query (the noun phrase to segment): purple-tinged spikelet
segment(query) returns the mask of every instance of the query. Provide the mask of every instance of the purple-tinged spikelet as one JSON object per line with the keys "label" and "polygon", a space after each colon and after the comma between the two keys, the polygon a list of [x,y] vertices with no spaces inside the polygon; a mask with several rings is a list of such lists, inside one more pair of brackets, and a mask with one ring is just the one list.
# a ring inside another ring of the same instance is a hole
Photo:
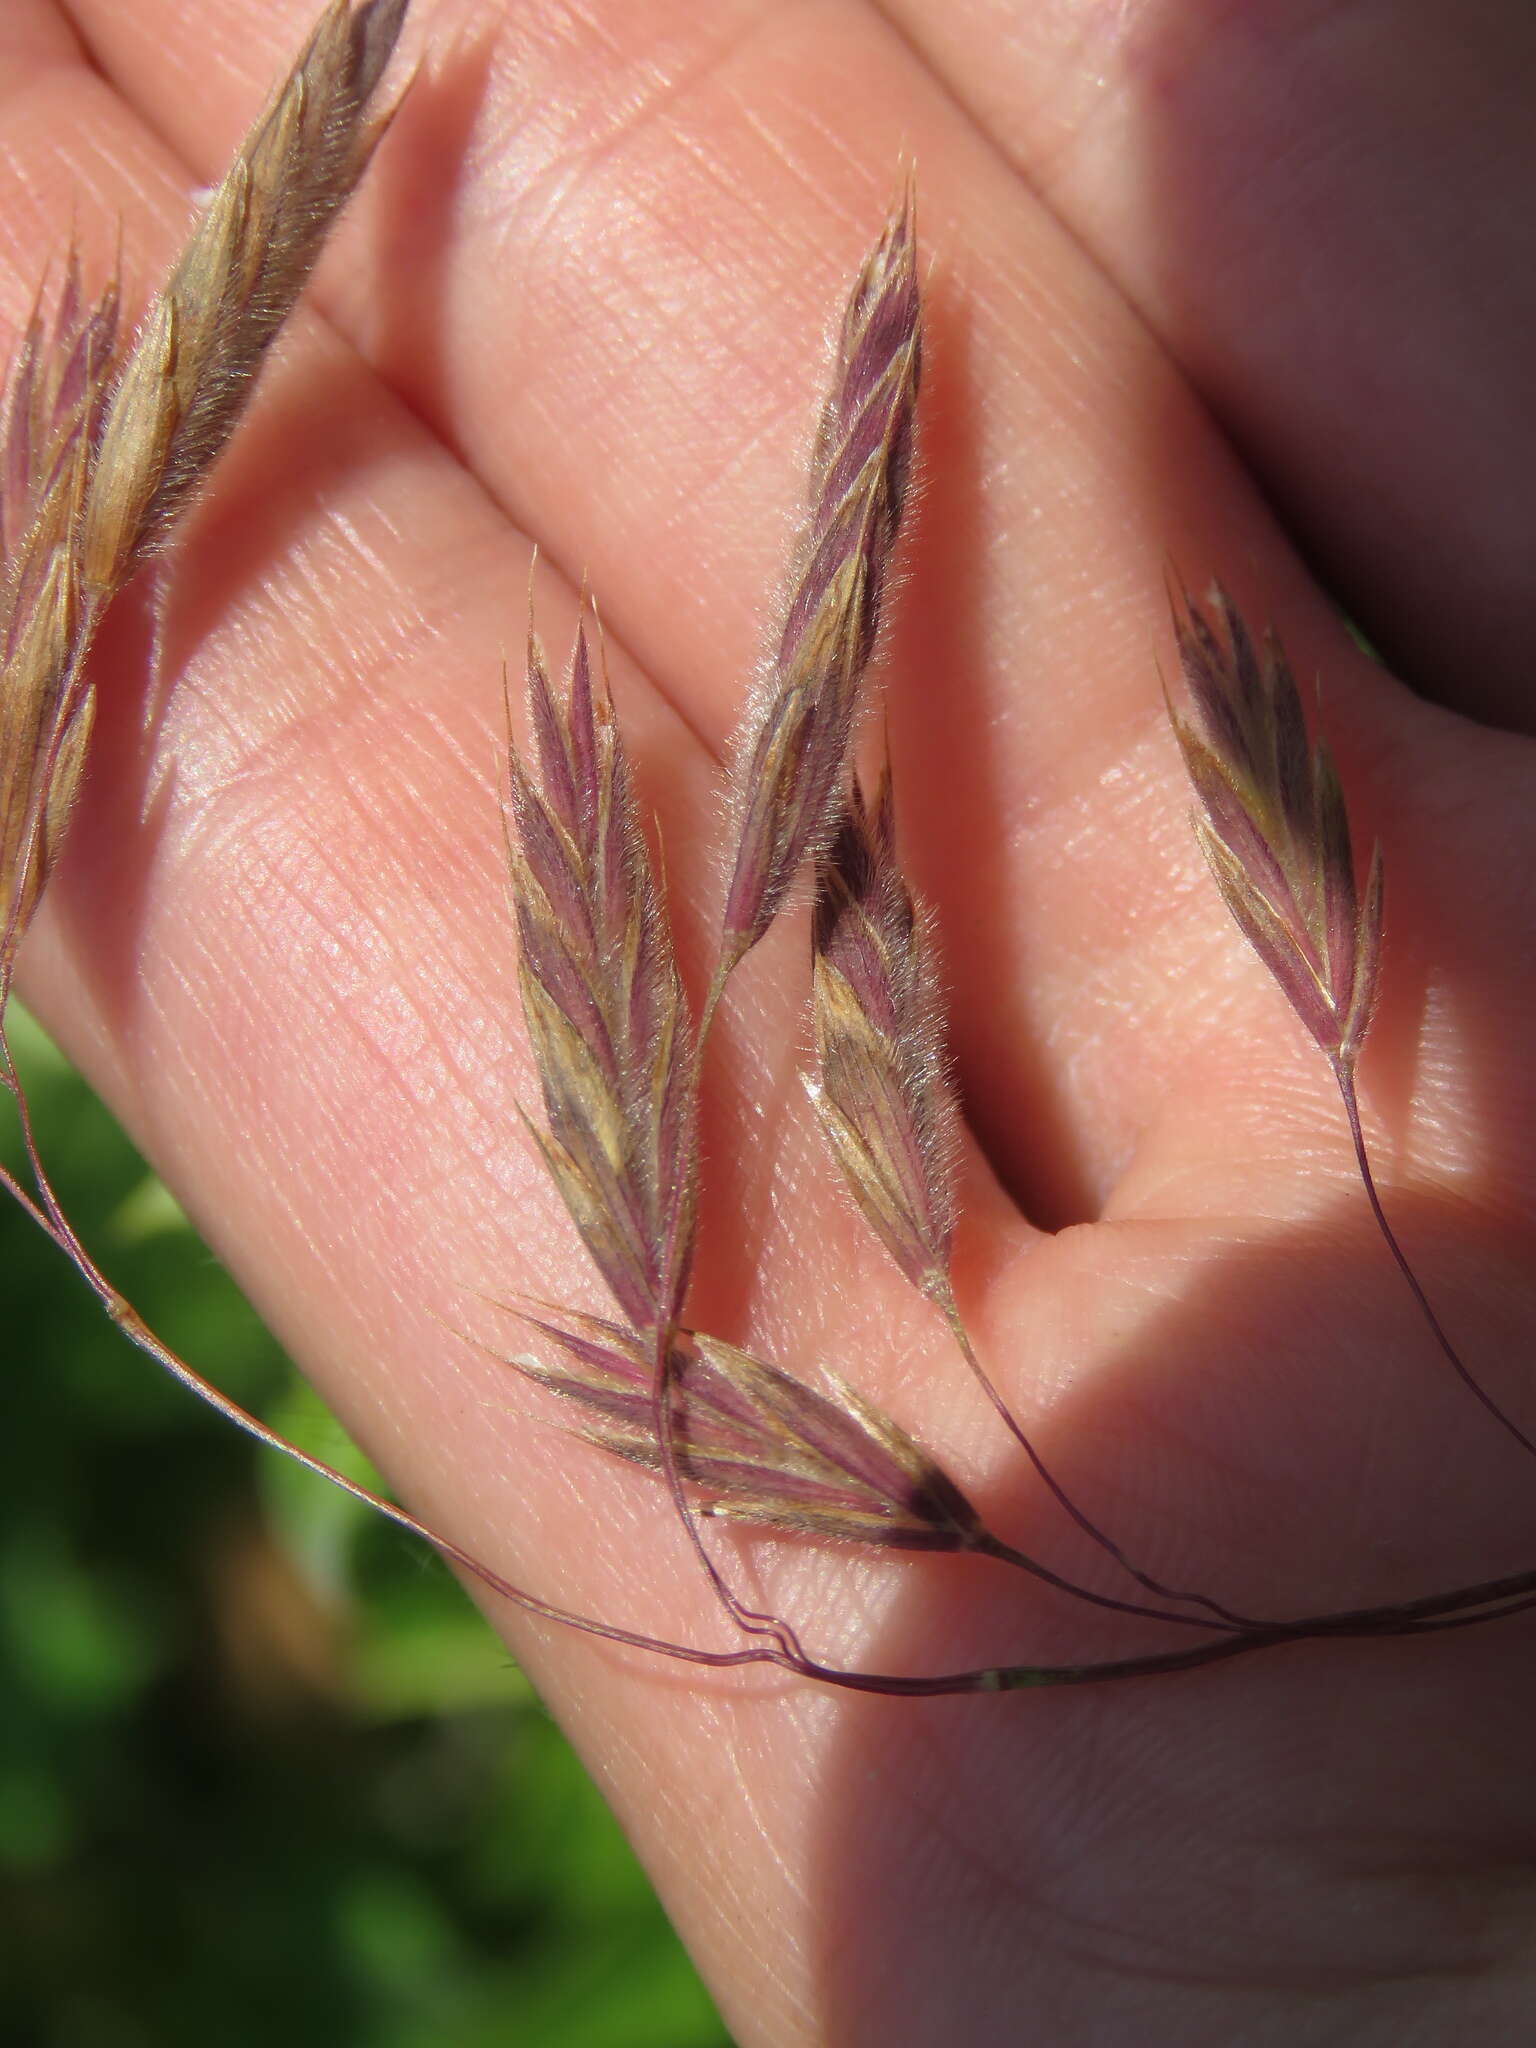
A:
{"label": "purple-tinged spikelet", "polygon": [[[36,521],[47,516],[60,484],[99,437],[103,407],[115,365],[119,315],[119,285],[112,278],[93,302],[84,297],[78,254],[73,248],[67,253],[59,295],[51,319],[45,318],[41,301],[33,310],[9,371],[0,432],[0,560],[5,566],[5,586],[8,592],[26,551],[27,536]],[[77,487],[71,483],[65,490],[66,504],[75,497]]]}
{"label": "purple-tinged spikelet", "polygon": [[668,1328],[681,1310],[693,1240],[695,1095],[693,1039],[667,924],[630,787],[626,760],[605,687],[594,678],[585,629],[579,628],[564,697],[556,696],[537,639],[528,639],[527,699],[538,764],[538,779],[513,755],[509,807],[515,840],[511,865],[520,950],[520,991],[544,1098],[549,1131],[536,1134],[545,1162],[591,1254],[625,1316],[638,1331]]}
{"label": "purple-tinged spikelet", "polygon": [[919,372],[920,310],[910,189],[861,271],[845,312],[833,387],[824,408],[812,461],[811,511],[767,683],[741,737],[735,773],[740,823],[722,936],[720,980],[758,940],[780,907],[802,863],[818,854],[836,826],[861,689],[873,647],[904,498]]}
{"label": "purple-tinged spikelet", "polygon": [[80,773],[94,705],[85,660],[100,618],[139,563],[162,542],[219,455],[241,414],[263,357],[293,305],[331,225],[365,166],[384,123],[368,109],[398,35],[407,0],[332,0],[300,58],[220,186],[120,365],[115,358],[119,295],[115,281],[88,303],[71,254],[52,323],[33,313],[12,369],[0,448],[0,663],[0,1014],[8,993],[14,955],[57,852]]}
{"label": "purple-tinged spikelet", "polygon": [[82,609],[76,537],[114,365],[119,306],[115,279],[92,301],[84,297],[76,254],[70,251],[52,318],[35,308],[10,369],[0,436],[0,540],[4,547],[0,591],[0,1011],[8,991],[14,953],[52,865],[77,788],[91,722],[92,700],[78,661]]}
{"label": "purple-tinged spikelet", "polygon": [[217,188],[138,336],[110,408],[82,541],[86,588],[110,594],[137,563],[161,544],[233,433],[265,355],[290,312],[342,207],[356,186],[388,121],[369,109],[398,37],[408,0],[331,0],[295,65]]}
{"label": "purple-tinged spikelet", "polygon": [[1205,612],[1186,598],[1174,610],[1182,670],[1196,707],[1198,727],[1174,715],[1174,726],[1201,808],[1193,820],[1201,847],[1232,915],[1336,1070],[1352,1074],[1370,1020],[1377,984],[1381,942],[1382,874],[1379,845],[1373,852],[1363,896],[1357,891],[1347,813],[1332,757],[1323,739],[1309,745],[1298,689],[1276,637],[1267,632],[1260,650],[1220,586],[1213,586]]}
{"label": "purple-tinged spikelet", "polygon": [[855,782],[849,810],[819,867],[813,925],[814,1020],[818,1074],[810,1089],[822,1127],[863,1213],[913,1286],[946,1299],[954,1213],[952,1182],[957,1141],[956,1112],[945,1063],[941,1009],[931,973],[924,926],[897,863],[891,783],[886,772],[869,804]]}
{"label": "purple-tinged spikelet", "polygon": [[[703,1335],[679,1333],[671,1364],[675,1450],[679,1474],[708,1498],[705,1512],[761,1528],[895,1548],[951,1551],[996,1548],[958,1486],[897,1425],[832,1373],[824,1371],[825,1394],[732,1346]],[[553,1315],[525,1315],[525,1320],[565,1355],[556,1367],[522,1359],[512,1361],[524,1375],[602,1418],[578,1434],[613,1454],[655,1470],[661,1464],[653,1424],[652,1353],[628,1331],[610,1322],[561,1310]]]}

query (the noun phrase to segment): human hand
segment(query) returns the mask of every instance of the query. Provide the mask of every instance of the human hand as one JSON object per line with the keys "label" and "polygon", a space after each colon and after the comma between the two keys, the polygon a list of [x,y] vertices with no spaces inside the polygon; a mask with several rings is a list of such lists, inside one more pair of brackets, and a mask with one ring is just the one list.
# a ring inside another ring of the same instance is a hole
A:
{"label": "human hand", "polygon": [[[1187,796],[1157,689],[1164,565],[1223,577],[1314,675],[1360,828],[1385,840],[1390,911],[1382,1010],[1361,1077],[1388,1204],[1465,1351],[1520,1414],[1530,1317],[1528,745],[1456,713],[1530,723],[1521,673],[1525,279],[1482,192],[1486,164],[1526,161],[1510,91],[1530,31],[1495,7],[1450,52],[1430,10],[1330,19],[1205,7],[1041,18],[978,3],[961,9],[605,9],[419,6],[412,34],[432,52],[269,388],[168,574],[165,698],[145,743],[133,620],[101,642],[102,711],[89,792],[28,966],[39,1007],[108,1090],[291,1347],[421,1511],[479,1557],[568,1604],[696,1642],[724,1634],[656,1489],[509,1415],[508,1377],[442,1329],[519,1342],[478,1300],[528,1291],[602,1306],[515,1114],[537,1094],[520,1035],[494,794],[502,648],[518,643],[528,545],[544,549],[538,620],[553,649],[569,637],[583,567],[604,611],[619,707],[661,825],[686,948],[702,959],[714,896],[712,776],[780,578],[829,324],[910,152],[932,277],[921,496],[889,646],[892,743],[908,861],[938,913],[973,1155],[959,1276],[988,1364],[1085,1506],[1146,1566],[1261,1613],[1400,1597],[1529,1562],[1520,1456],[1445,1376],[1371,1232],[1326,1073],[1231,928],[1186,832]],[[1309,1646],[1159,1685],[1024,1699],[859,1704],[761,1676],[714,1682],[511,1623],[507,1631],[610,1790],[743,2041],[1014,2039],[1023,2023],[1063,2040],[1453,2039],[1520,2013],[1528,1664],[1520,1623],[1408,1645]],[[783,932],[743,971],[716,1042],[698,1320],[794,1366],[833,1362],[915,1427],[1024,1547],[1087,1574],[1104,1568],[1023,1471],[925,1311],[849,1213],[799,1099],[804,934]],[[18,318],[81,189],[126,212],[130,274],[149,279],[175,242],[183,187],[212,175],[307,28],[310,4],[21,4],[0,30],[8,102],[6,314]],[[952,1560],[890,1565],[792,1546],[721,1546],[835,1662],[912,1670],[1142,1648],[1157,1640]],[[1430,709],[1355,652],[1204,409],[1228,420],[1351,606],[1451,710]],[[1449,75],[1467,107],[1432,126]]]}

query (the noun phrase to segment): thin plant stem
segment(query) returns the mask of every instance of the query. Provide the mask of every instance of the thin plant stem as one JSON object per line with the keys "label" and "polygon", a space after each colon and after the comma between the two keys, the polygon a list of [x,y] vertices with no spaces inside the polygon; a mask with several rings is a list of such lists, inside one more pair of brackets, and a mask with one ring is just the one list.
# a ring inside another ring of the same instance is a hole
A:
{"label": "thin plant stem", "polygon": [[[1024,1431],[978,1357],[947,1280],[939,1275],[931,1293],[967,1366],[1007,1430],[1023,1450],[1040,1481],[1069,1518],[1137,1583],[1158,1598],[1200,1606],[1223,1628],[1242,1629],[1263,1625],[1202,1594],[1169,1586],[1134,1565],[1122,1548],[1077,1505],[1049,1468],[1028,1434]],[[1160,1618],[1190,1619],[1143,1608],[1127,1602],[1125,1612],[1158,1613]],[[1095,1598],[1074,1587],[1084,1598]]]}
{"label": "thin plant stem", "polygon": [[[729,1619],[747,1635],[768,1637],[788,1658],[806,1658],[795,1629],[783,1617],[747,1606],[730,1585],[704,1539],[693,1504],[688,1499],[679,1462],[675,1425],[673,1360],[680,1330],[676,1315],[657,1326],[653,1344],[652,1427],[657,1441],[661,1469],[672,1505],[714,1595]],[[711,978],[709,992],[690,1056],[693,1064],[692,1092],[696,1106],[705,1048],[731,967],[722,951]]]}
{"label": "thin plant stem", "polygon": [[1401,1628],[1386,1632],[1417,1635],[1442,1632],[1504,1619],[1536,1608],[1536,1590],[1470,1612],[1454,1614],[1439,1618],[1406,1623]]}
{"label": "thin plant stem", "polygon": [[[1300,1641],[1361,1638],[1397,1640],[1475,1621],[1496,1620],[1536,1604],[1536,1572],[1527,1571],[1481,1585],[1386,1607],[1346,1610],[1255,1626],[1191,1648],[1130,1657],[1054,1665],[1015,1665],[917,1678],[888,1674],[845,1672],[825,1665],[801,1674],[845,1689],[903,1696],[927,1696],[1053,1688],[1178,1673]],[[1492,1607],[1491,1613],[1461,1614],[1458,1609]]]}
{"label": "thin plant stem", "polygon": [[717,1011],[728,981],[738,961],[731,961],[722,953],[712,973],[701,1016],[697,1040],[700,1056],[713,1025]]}
{"label": "thin plant stem", "polygon": [[[1212,1618],[1181,1613],[1171,1608],[1151,1606],[1094,1591],[1052,1570],[1000,1539],[991,1538],[975,1546],[971,1554],[988,1557],[1022,1571],[1049,1586],[1087,1604],[1115,1612],[1174,1625],[1233,1634],[1259,1624],[1246,1622],[1236,1617]],[[1179,1595],[1174,1597],[1192,1599],[1198,1596]]]}
{"label": "thin plant stem", "polygon": [[[780,1616],[747,1606],[732,1588],[705,1541],[684,1485],[676,1440],[673,1361],[680,1328],[677,1315],[659,1323],[652,1335],[652,1426],[658,1446],[661,1472],[675,1513],[715,1597],[732,1623],[749,1635],[769,1638],[786,1657],[803,1660],[806,1656],[793,1626]],[[716,964],[690,1056],[693,1068],[692,1094],[697,1105],[705,1048],[731,968],[723,952]]]}
{"label": "thin plant stem", "polygon": [[[37,1226],[64,1252],[122,1333],[207,1406],[256,1441],[331,1484],[431,1546],[448,1561],[492,1591],[532,1615],[618,1644],[718,1669],[762,1659],[760,1652],[713,1652],[674,1643],[569,1611],[512,1583],[394,1501],[361,1484],[274,1431],[183,1360],[150,1327],[102,1271],[69,1224],[38,1151],[25,1092],[17,1075],[4,1027],[0,1023],[0,1082],[13,1097],[29,1166],[37,1185],[41,1206],[6,1172],[0,1169],[0,1184]],[[784,1652],[789,1660],[802,1655],[797,1646]]]}
{"label": "thin plant stem", "polygon": [[1441,1353],[1469,1392],[1527,1453],[1536,1457],[1536,1442],[1516,1423],[1482,1385],[1450,1340],[1384,1212],[1365,1141],[1353,1070],[1343,1063],[1335,1063],[1335,1074],[1353,1142],[1358,1170],[1376,1226]]}
{"label": "thin plant stem", "polygon": [[786,1656],[802,1659],[805,1654],[792,1625],[776,1614],[750,1608],[737,1595],[712,1556],[699,1528],[697,1514],[685,1491],[676,1444],[674,1402],[675,1381],[672,1369],[676,1332],[675,1326],[657,1331],[652,1389],[652,1411],[662,1470],[673,1505],[714,1594],[731,1622],[750,1635],[769,1637]]}

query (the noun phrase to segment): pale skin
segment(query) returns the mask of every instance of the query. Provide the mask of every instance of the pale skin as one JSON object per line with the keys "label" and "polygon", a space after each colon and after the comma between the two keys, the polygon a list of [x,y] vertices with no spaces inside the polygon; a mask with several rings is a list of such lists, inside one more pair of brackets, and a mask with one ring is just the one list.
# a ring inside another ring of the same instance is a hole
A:
{"label": "pale skin", "polygon": [[[570,1606],[697,1644],[731,1642],[654,1485],[563,1443],[544,1404],[473,1345],[518,1346],[486,1295],[604,1303],[515,1115],[538,1095],[521,1037],[495,799],[502,652],[518,650],[531,546],[541,630],[563,651],[584,569],[605,617],[616,698],[661,825],[686,959],[700,971],[719,892],[712,774],[766,635],[836,308],[911,157],[931,278],[920,497],[888,645],[891,740],[908,865],[936,909],[970,1127],[957,1286],[987,1363],[1074,1493],[1149,1570],[1266,1615],[1408,1596],[1536,1563],[1530,1468],[1436,1360],[1371,1232],[1327,1074],[1203,876],[1159,692],[1166,565],[1278,622],[1337,748],[1360,836],[1384,839],[1388,911],[1383,1005],[1360,1079],[1385,1200],[1449,1326],[1502,1401],[1531,1428],[1536,1109],[1529,1069],[1536,765],[1529,729],[1533,289],[1517,179],[1536,179],[1521,87],[1536,50],[1526,9],[1308,5],[692,4],[419,0],[406,44],[426,65],[212,494],[165,573],[162,676],[132,603],[99,644],[99,733],[71,847],[26,956],[26,991],[136,1132],[277,1330],[416,1510],[497,1569]],[[711,1677],[532,1624],[489,1605],[620,1811],[740,2042],[1395,2043],[1517,2038],[1531,2015],[1533,1622],[1400,1644],[1306,1645],[1151,1684],[999,1699],[864,1702],[765,1672]],[[1114,1592],[1132,1590],[1050,1506],[831,1177],[800,1097],[804,926],[775,933],[734,983],[714,1040],[697,1321],[793,1367],[833,1361],[925,1438],[1012,1540]],[[8,0],[0,20],[0,319],[15,324],[72,217],[99,261],[122,214],[130,288],[144,288],[310,24],[312,0]],[[741,1588],[784,1609],[826,1661],[891,1671],[1135,1652],[1184,1636],[1078,1609],[980,1563],[905,1563],[714,1537]],[[1297,555],[1299,541],[1422,695],[1359,655]]]}

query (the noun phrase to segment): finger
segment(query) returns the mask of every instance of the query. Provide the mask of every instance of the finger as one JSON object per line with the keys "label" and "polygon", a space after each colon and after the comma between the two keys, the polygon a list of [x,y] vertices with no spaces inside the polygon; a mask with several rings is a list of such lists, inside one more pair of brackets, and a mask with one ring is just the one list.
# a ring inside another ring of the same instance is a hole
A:
{"label": "finger", "polygon": [[[897,39],[855,7],[790,11],[740,4],[723,9],[630,8],[580,26],[536,10],[437,8],[418,25],[450,51],[412,94],[393,138],[403,151],[329,277],[332,311],[519,520],[590,571],[608,612],[700,732],[718,742],[730,725],[792,522],[822,335],[905,149],[922,164],[925,234],[938,251],[925,422],[928,480],[892,669],[899,777],[922,882],[940,903],[962,1071],[974,1121],[1027,1212],[1044,1223],[1095,1213],[1129,1162],[1151,1145],[1154,1183],[1174,1145],[1184,1182],[1231,1151],[1234,1114],[1274,1134],[1254,1161],[1267,1174],[1324,1110],[1325,1075],[1298,1105],[1293,1078],[1300,1048],[1260,971],[1243,959],[1186,838],[1183,775],[1164,728],[1153,663],[1167,557],[1197,579],[1215,566],[1283,613],[1300,675],[1326,674],[1330,725],[1351,761],[1402,764],[1381,786],[1377,815],[1399,808],[1411,848],[1425,759],[1451,764],[1439,728],[1414,717],[1357,657],[1304,584],[1218,438],[1135,317]],[[220,8],[198,31],[221,37],[214,91],[193,92],[179,0],[124,10],[79,3],[96,51],[207,173],[237,126],[236,91],[296,9]],[[441,325],[392,313],[387,253],[427,238],[406,201],[457,134],[462,162],[433,275]],[[1430,958],[1448,931],[1471,950],[1518,906],[1495,889],[1478,932],[1463,928],[1466,869],[1439,845],[1419,942]],[[1450,809],[1475,820],[1480,760],[1460,762]]]}
{"label": "finger", "polygon": [[1529,8],[1491,0],[1451,13],[1430,0],[1335,9],[1300,0],[1245,9],[1214,0],[1110,11],[1089,4],[1022,11],[1002,0],[933,7],[920,0],[882,0],[881,7],[1138,305],[1254,463],[1323,575],[1403,676],[1442,701],[1520,731],[1536,728],[1529,652],[1536,620],[1526,541],[1536,512],[1536,402],[1528,369],[1536,299],[1526,230],[1536,151],[1529,110],[1536,24]]}

